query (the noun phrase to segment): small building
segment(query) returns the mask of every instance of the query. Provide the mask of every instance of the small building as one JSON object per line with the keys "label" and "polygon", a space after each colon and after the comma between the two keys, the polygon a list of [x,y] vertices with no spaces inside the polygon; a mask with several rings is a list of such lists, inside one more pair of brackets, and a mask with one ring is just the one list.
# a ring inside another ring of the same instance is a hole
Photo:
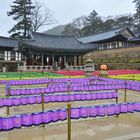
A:
{"label": "small building", "polygon": [[133,43],[128,41],[130,37],[131,38],[135,38],[135,36],[132,32],[128,27],[124,27],[120,28],[111,30],[110,31],[102,32],[95,34],[79,38],[79,42],[80,41],[83,43],[98,44],[99,46],[98,50],[103,50],[112,49],[124,47],[130,47],[132,46],[134,42]]}
{"label": "small building", "polygon": [[0,36],[0,71],[15,71],[18,67],[19,65],[23,65],[24,61],[24,58],[23,55],[19,52],[15,50],[18,50],[18,44],[19,40],[11,38],[5,37]]}

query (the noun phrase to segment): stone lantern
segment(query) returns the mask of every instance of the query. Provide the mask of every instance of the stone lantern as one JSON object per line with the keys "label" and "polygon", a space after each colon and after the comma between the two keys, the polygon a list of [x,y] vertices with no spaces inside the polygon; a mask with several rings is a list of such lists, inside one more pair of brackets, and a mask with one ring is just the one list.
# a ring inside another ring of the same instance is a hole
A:
{"label": "stone lantern", "polygon": [[93,75],[93,73],[95,70],[94,64],[92,58],[91,60],[91,55],[89,53],[88,58],[86,61],[85,68],[84,72],[85,70],[86,76],[87,77],[89,77]]}

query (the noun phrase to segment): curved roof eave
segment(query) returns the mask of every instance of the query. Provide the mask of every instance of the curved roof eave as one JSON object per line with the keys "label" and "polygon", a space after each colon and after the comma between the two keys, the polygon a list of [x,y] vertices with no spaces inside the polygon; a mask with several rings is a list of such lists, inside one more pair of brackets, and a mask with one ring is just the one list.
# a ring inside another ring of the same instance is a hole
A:
{"label": "curved roof eave", "polygon": [[63,49],[65,48],[49,48],[45,47],[37,46],[30,45],[26,43],[21,44],[26,48],[31,49],[43,51],[49,51],[56,52],[54,51],[59,52],[72,52],[70,53],[74,52],[85,53],[93,51],[99,47],[98,45],[94,45],[94,48],[93,45],[90,44],[90,46],[85,48],[77,49],[78,48],[73,49],[67,48]]}

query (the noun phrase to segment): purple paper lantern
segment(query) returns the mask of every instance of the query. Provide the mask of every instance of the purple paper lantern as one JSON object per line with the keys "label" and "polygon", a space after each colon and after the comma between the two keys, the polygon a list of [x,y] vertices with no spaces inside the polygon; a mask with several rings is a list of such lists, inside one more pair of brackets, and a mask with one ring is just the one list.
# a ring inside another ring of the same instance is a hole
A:
{"label": "purple paper lantern", "polygon": [[115,104],[114,107],[114,112],[116,115],[120,114],[121,110],[120,109],[120,104]]}
{"label": "purple paper lantern", "polygon": [[107,94],[109,93],[105,92],[103,94],[102,92],[102,97],[103,99],[107,99]]}
{"label": "purple paper lantern", "polygon": [[0,101],[0,107],[4,107],[5,105],[5,103],[4,98],[1,98]]}
{"label": "purple paper lantern", "polygon": [[2,121],[1,124],[1,129],[4,131],[12,130],[13,128],[13,117],[4,117],[6,118],[2,118],[1,121]]}
{"label": "purple paper lantern", "polygon": [[105,84],[104,89],[105,90],[109,89],[108,88]]}
{"label": "purple paper lantern", "polygon": [[63,100],[64,102],[68,102],[69,100],[69,96],[71,96],[67,94],[63,94]]}
{"label": "purple paper lantern", "polygon": [[57,102],[62,102],[63,100],[63,95],[58,95],[57,98]]}
{"label": "purple paper lantern", "polygon": [[108,88],[106,89],[111,90],[115,88],[111,85],[110,85],[106,87]]}
{"label": "purple paper lantern", "polygon": [[81,101],[87,100],[85,99],[87,98],[86,94],[83,94],[82,92],[81,97]]}
{"label": "purple paper lantern", "polygon": [[79,119],[80,117],[80,108],[71,108],[71,118],[74,119]]}
{"label": "purple paper lantern", "polygon": [[[54,93],[54,88],[50,88],[49,90],[50,92],[48,93]],[[60,90],[60,92],[61,92],[61,91]]]}
{"label": "purple paper lantern", "polygon": [[42,115],[42,122],[46,124],[48,124],[52,122],[52,117],[51,116],[53,115],[50,115],[54,112],[52,111],[46,111],[48,112],[43,112]]}
{"label": "purple paper lantern", "polygon": [[89,88],[89,91],[92,91],[93,89],[91,85]]}
{"label": "purple paper lantern", "polygon": [[70,94],[69,97],[69,101],[74,101],[75,99],[75,95],[74,94]]}
{"label": "purple paper lantern", "polygon": [[[15,95],[15,90],[10,90],[10,95],[13,96]],[[8,95],[8,90],[6,90],[6,95]]]}
{"label": "purple paper lantern", "polygon": [[28,101],[28,97],[23,97],[19,99],[21,100],[20,101],[22,105],[27,105]]}
{"label": "purple paper lantern", "polygon": [[9,106],[13,106],[13,98],[6,98],[5,101],[5,105],[11,107]]}
{"label": "purple paper lantern", "polygon": [[0,132],[2,129],[2,118],[0,116]]}
{"label": "purple paper lantern", "polygon": [[59,110],[53,110],[53,114],[52,112],[51,117],[53,122],[57,122],[59,119]]}
{"label": "purple paper lantern", "polygon": [[[48,88],[44,88],[44,93],[48,93]],[[49,85],[48,84],[48,86],[49,86]]]}
{"label": "purple paper lantern", "polygon": [[36,90],[35,94],[40,94],[41,93],[41,89],[40,88],[36,88]]}
{"label": "purple paper lantern", "polygon": [[25,90],[27,96],[28,95],[30,94],[30,90],[28,89]]}
{"label": "purple paper lantern", "polygon": [[85,118],[87,118],[89,115],[88,110],[89,112],[89,108],[87,107],[81,107],[79,111],[80,115],[80,117]]}
{"label": "purple paper lantern", "polygon": [[35,89],[29,89],[28,91],[30,91],[27,93],[32,95],[35,94]]}
{"label": "purple paper lantern", "polygon": [[137,101],[134,105],[134,107],[135,111],[140,112],[140,103],[138,102]]}
{"label": "purple paper lantern", "polygon": [[[52,96],[48,95],[45,95],[44,98],[45,103],[47,103],[51,102],[51,98],[50,97]],[[56,102],[57,100],[57,95],[56,97]]]}
{"label": "purple paper lantern", "polygon": [[18,116],[14,116],[13,119],[13,127],[16,128],[20,128],[21,126],[21,115],[16,115]]}
{"label": "purple paper lantern", "polygon": [[35,125],[39,125],[43,123],[42,117],[42,113],[33,113],[32,116],[32,124]]}
{"label": "purple paper lantern", "polygon": [[36,103],[39,104],[43,101],[42,100],[41,96],[35,96]]}
{"label": "purple paper lantern", "polygon": [[90,107],[89,110],[89,117],[96,117],[97,115],[97,107],[96,106],[94,107]]}
{"label": "purple paper lantern", "polygon": [[97,93],[96,96],[97,101],[98,100],[102,99],[102,93]]}
{"label": "purple paper lantern", "polygon": [[100,87],[100,90],[104,90],[104,86],[102,84]]}
{"label": "purple paper lantern", "polygon": [[93,99],[91,100],[96,100],[97,98],[96,97],[96,93],[92,93],[91,98]]}
{"label": "purple paper lantern", "polygon": [[101,117],[104,117],[106,114],[105,110],[105,106],[97,106],[97,113],[98,111],[97,115]]}
{"label": "purple paper lantern", "polygon": [[26,89],[21,89],[21,95],[26,95]]}
{"label": "purple paper lantern", "polygon": [[57,101],[56,96],[54,95],[50,95],[50,101],[53,102]]}
{"label": "purple paper lantern", "polygon": [[20,104],[20,98],[13,98],[13,105],[15,106],[19,106]]}
{"label": "purple paper lantern", "polygon": [[[87,93],[86,96],[86,100],[91,100],[92,98],[92,94],[91,93]],[[81,93],[81,95],[82,95],[82,94]]]}
{"label": "purple paper lantern", "polygon": [[54,90],[55,93],[58,93],[59,92],[59,88],[56,87]]}
{"label": "purple paper lantern", "polygon": [[17,89],[17,91],[16,89],[14,95],[21,95],[21,90]]}
{"label": "purple paper lantern", "polygon": [[112,92],[108,92],[107,95],[107,96],[108,99],[112,99],[113,95],[112,97]]}
{"label": "purple paper lantern", "polygon": [[[63,92],[67,92],[67,88],[65,86],[63,89]],[[70,87],[70,91],[73,91],[71,89]]]}
{"label": "purple paper lantern", "polygon": [[58,111],[59,120],[63,121],[67,119],[67,110],[66,109],[62,109]]}
{"label": "purple paper lantern", "polygon": [[120,109],[121,113],[127,113],[127,104],[126,103],[122,103],[121,105],[120,103]]}
{"label": "purple paper lantern", "polygon": [[32,115],[30,114],[22,114],[21,117],[21,122],[22,126],[31,126],[32,124]]}
{"label": "purple paper lantern", "polygon": [[106,106],[106,108],[107,116],[111,116],[115,114],[114,109],[114,105],[110,105]]}
{"label": "purple paper lantern", "polygon": [[127,109],[129,110],[126,110],[130,113],[133,113],[134,112],[134,108],[135,106],[134,105],[136,104],[132,103],[128,103],[127,105]]}
{"label": "purple paper lantern", "polygon": [[96,90],[98,91],[102,89],[101,88],[100,86],[96,86],[95,89]]}
{"label": "purple paper lantern", "polygon": [[36,99],[35,96],[31,96],[29,97],[28,98],[28,104],[35,104],[36,103]]}
{"label": "purple paper lantern", "polygon": [[117,98],[118,96],[118,92],[113,92],[112,95],[113,98]]}
{"label": "purple paper lantern", "polygon": [[81,99],[81,98],[80,94],[75,94],[75,99],[76,101],[80,101]]}

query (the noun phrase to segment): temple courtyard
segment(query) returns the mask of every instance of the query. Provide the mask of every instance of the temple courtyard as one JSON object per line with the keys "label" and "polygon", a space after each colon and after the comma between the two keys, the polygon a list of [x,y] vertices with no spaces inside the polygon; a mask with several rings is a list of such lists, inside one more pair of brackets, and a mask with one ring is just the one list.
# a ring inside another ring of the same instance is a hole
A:
{"label": "temple courtyard", "polygon": [[[135,113],[122,114],[117,117],[116,116],[106,117],[88,118],[86,119],[72,120],[72,129],[71,127],[72,133],[72,140],[94,140],[92,139],[99,140],[139,140],[140,138],[140,116],[139,112],[135,112]],[[15,129],[11,131],[7,132],[1,132],[0,135],[0,140],[32,140],[66,140],[67,138],[67,121],[63,121],[65,122],[50,123],[52,124],[45,125],[45,128],[41,126],[26,127],[21,129]],[[41,112],[41,105],[26,105],[28,106],[11,107],[10,110],[10,115],[35,112],[40,110]],[[115,99],[110,99],[112,100],[89,101],[81,102],[83,101],[73,102],[72,103],[72,107],[83,106],[102,104],[115,103]],[[127,91],[127,102],[130,102],[139,101],[139,92],[131,91]],[[53,109],[63,107],[67,107],[67,103],[52,103],[48,104],[45,104],[45,110],[49,109]],[[124,90],[120,90],[119,93],[119,102],[123,102],[124,98]],[[0,113],[5,114],[6,112],[6,108],[2,108]]]}

